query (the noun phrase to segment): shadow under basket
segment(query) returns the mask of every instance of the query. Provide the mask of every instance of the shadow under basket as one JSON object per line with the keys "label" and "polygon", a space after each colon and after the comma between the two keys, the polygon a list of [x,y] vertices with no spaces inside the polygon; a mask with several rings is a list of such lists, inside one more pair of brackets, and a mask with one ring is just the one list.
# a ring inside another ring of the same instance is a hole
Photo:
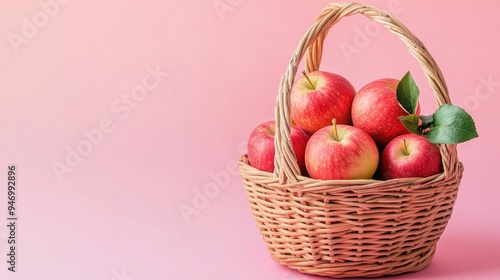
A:
{"label": "shadow under basket", "polygon": [[457,158],[456,145],[439,145],[443,163],[443,173],[424,178],[407,178],[382,181],[376,180],[316,180],[300,175],[290,140],[289,95],[298,66],[307,49],[306,66],[308,72],[318,70],[321,58],[323,42],[328,30],[343,17],[359,13],[385,26],[406,44],[410,52],[421,64],[439,105],[451,103],[445,82],[439,68],[422,43],[400,22],[386,12],[373,7],[355,3],[332,3],[325,8],[300,42],[281,81],[275,115],[276,124],[275,147],[275,172],[271,173],[258,170],[250,166],[246,154],[239,160],[239,168],[253,215],[272,258],[280,263],[304,273],[337,278],[352,277],[377,277],[419,271],[430,262],[435,253],[437,242],[444,231],[451,216],[464,168]]}

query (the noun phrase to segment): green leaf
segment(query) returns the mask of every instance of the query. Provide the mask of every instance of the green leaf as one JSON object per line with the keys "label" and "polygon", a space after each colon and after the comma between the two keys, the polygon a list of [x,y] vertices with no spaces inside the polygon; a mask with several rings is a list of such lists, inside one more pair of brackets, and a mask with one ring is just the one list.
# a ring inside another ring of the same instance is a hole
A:
{"label": "green leaf", "polygon": [[430,127],[432,125],[433,121],[433,115],[426,116],[424,115],[420,115],[419,117],[422,121],[421,125],[420,126],[422,130],[423,130]]}
{"label": "green leaf", "polygon": [[398,118],[402,123],[411,133],[419,135],[421,134],[419,128],[418,124],[419,122],[419,117],[413,114],[405,116],[399,116]]}
{"label": "green leaf", "polygon": [[461,108],[457,106],[449,104],[445,104],[440,106],[433,115],[433,122],[426,134],[427,137],[430,142],[438,144],[452,144],[461,143],[472,139],[478,137],[474,121],[470,115]]}
{"label": "green leaf", "polygon": [[410,114],[415,114],[416,110],[418,104],[419,90],[410,72],[408,71],[398,84],[396,92],[398,102],[405,111]]}

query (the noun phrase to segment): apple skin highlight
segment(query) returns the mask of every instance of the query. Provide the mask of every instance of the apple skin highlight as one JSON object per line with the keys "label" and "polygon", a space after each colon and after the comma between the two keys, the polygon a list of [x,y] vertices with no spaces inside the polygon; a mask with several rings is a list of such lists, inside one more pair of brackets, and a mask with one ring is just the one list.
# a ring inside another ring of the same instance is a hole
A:
{"label": "apple skin highlight", "polygon": [[[250,135],[247,143],[248,159],[250,165],[260,170],[270,172],[274,172],[274,158],[275,154],[274,137],[276,129],[275,125],[275,121],[268,121],[261,124],[254,129]],[[309,137],[304,131],[295,125],[291,125],[291,129],[290,133],[293,149],[302,174],[306,174],[305,161],[304,163],[305,150]]]}
{"label": "apple skin highlight", "polygon": [[[401,116],[405,116],[409,114],[402,109],[397,100],[396,91],[399,80],[390,78],[385,78],[371,82],[360,89],[354,98],[352,106],[352,117],[353,125],[362,129],[369,134],[381,148],[394,138],[400,135],[408,133],[408,131],[397,117]],[[420,106],[418,104],[415,115],[420,115]]]}
{"label": "apple skin highlight", "polygon": [[337,125],[338,139],[335,139],[334,125],[330,125],[319,130],[311,137],[307,145],[305,155],[305,164],[311,178],[324,180],[343,179],[371,179],[377,169],[379,158],[378,148],[373,140],[367,133],[356,127],[345,125]]}
{"label": "apple skin highlight", "polygon": [[332,119],[336,119],[338,124],[352,124],[351,115],[351,110],[352,104],[356,91],[350,82],[340,75],[323,71],[315,71],[303,75],[296,80],[292,86],[290,99],[291,105],[290,113],[292,118],[296,124],[310,134],[311,134],[324,127],[332,124]]}
{"label": "apple skin highlight", "polygon": [[410,134],[405,134],[397,137],[387,144],[381,155],[381,159],[380,166],[383,179],[422,177],[428,177],[442,172],[443,170],[441,154],[438,146],[429,142],[425,136]]}

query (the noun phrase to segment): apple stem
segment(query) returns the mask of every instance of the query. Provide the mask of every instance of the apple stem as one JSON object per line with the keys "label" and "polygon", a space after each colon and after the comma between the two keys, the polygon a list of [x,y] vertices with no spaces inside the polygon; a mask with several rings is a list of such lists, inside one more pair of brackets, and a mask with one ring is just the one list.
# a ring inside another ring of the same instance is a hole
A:
{"label": "apple stem", "polygon": [[302,72],[302,73],[305,77],[311,86],[313,90],[317,89],[315,87],[309,78],[305,70],[303,71]]}
{"label": "apple stem", "polygon": [[404,138],[403,141],[404,152],[406,156],[409,156],[409,153],[407,148],[406,141]]}
{"label": "apple stem", "polygon": [[332,121],[334,130],[334,137],[336,141],[339,141],[339,138],[337,128],[337,124],[336,119],[335,117]]}

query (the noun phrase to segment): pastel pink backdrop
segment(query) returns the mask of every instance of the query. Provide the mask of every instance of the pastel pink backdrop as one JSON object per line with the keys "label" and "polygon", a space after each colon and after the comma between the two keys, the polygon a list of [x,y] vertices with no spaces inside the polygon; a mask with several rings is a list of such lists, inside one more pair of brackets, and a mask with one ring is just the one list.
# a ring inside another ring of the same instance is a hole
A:
{"label": "pastel pink backdrop", "polygon": [[[61,1],[51,8],[52,16],[43,19],[42,1],[1,1],[0,9],[0,185],[6,186],[7,165],[16,164],[18,171],[18,259],[16,273],[7,272],[6,187],[0,190],[0,279],[115,279],[262,279],[291,280],[320,279],[293,271],[272,261],[252,218],[239,176],[230,168],[244,151],[244,142],[255,125],[272,118],[278,82],[298,41],[328,1],[245,1],[241,0],[199,1]],[[495,279],[500,276],[500,239],[498,163],[499,153],[497,140],[500,136],[496,127],[500,90],[498,16],[499,3],[495,1],[416,1],[366,0],[362,2],[392,10],[426,45],[442,69],[454,103],[467,108],[476,120],[480,138],[459,146],[459,157],[466,168],[453,216],[439,244],[436,256],[430,265],[421,272],[391,279]],[[332,29],[326,42],[322,69],[342,74],[358,89],[369,81],[384,77],[400,77],[410,69],[421,89],[423,114],[435,110],[435,102],[420,67],[399,41],[386,30],[369,29],[368,20],[359,15],[342,21]],[[111,122],[113,130],[102,137],[86,156],[59,179],[53,167],[54,162],[65,164],[68,149],[75,149],[87,140],[84,131],[95,131],[103,119]],[[148,75],[148,66],[170,74],[131,107],[128,114],[118,113],[113,105],[124,105],[121,95],[129,95]],[[180,207],[195,207],[192,199],[221,173],[230,174],[228,184],[219,183],[219,190],[194,215],[182,216]],[[27,37],[22,34],[24,18],[41,26]],[[340,48],[342,44],[356,48],[356,53],[347,56]],[[356,39],[356,34],[369,30],[367,40]],[[23,37],[22,43],[12,44],[13,33]],[[484,87],[484,79],[493,81]]]}

